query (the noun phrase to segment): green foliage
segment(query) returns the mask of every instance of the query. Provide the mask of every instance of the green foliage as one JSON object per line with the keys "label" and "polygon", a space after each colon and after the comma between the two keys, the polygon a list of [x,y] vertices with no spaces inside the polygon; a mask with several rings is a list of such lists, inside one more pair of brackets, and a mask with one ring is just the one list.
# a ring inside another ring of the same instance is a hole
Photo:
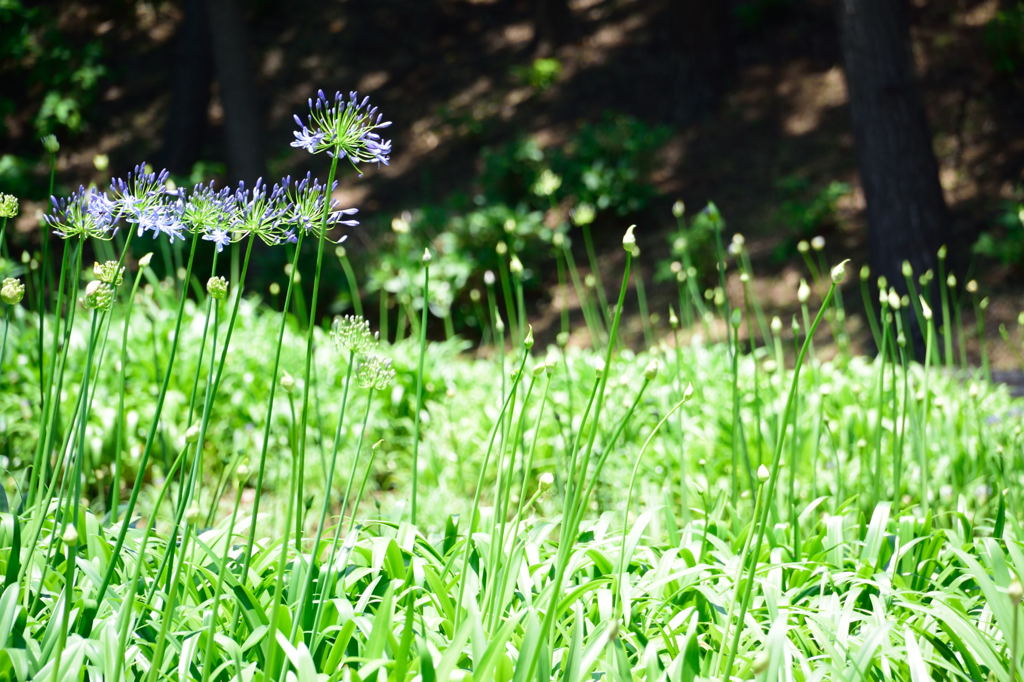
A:
{"label": "green foliage", "polygon": [[1005,265],[1024,267],[1024,201],[1011,201],[1006,203],[997,220],[998,226],[996,230],[985,231],[981,233],[972,248],[974,253],[990,258]]}
{"label": "green foliage", "polygon": [[18,0],[7,0],[0,8],[0,23],[13,29],[3,31],[0,40],[0,62],[7,95],[0,99],[0,109],[10,113],[28,98],[37,104],[32,121],[38,136],[60,132],[76,133],[83,128],[89,107],[95,100],[98,87],[107,72],[101,41],[93,40],[80,44],[72,44],[57,23],[57,15],[49,9],[37,6],[27,6]]}
{"label": "green foliage", "polygon": [[997,71],[1011,75],[1019,73],[1024,67],[1024,3],[1018,2],[1015,6],[1000,10],[995,17],[984,28],[984,43],[989,56]]}
{"label": "green foliage", "polygon": [[478,327],[482,326],[468,299],[469,290],[478,286],[485,271],[497,272],[508,265],[510,255],[515,254],[526,267],[521,278],[527,289],[538,284],[537,275],[556,256],[551,244],[556,234],[569,232],[571,218],[576,225],[588,224],[603,216],[624,216],[642,210],[656,194],[649,178],[659,152],[669,136],[668,128],[654,127],[625,115],[607,114],[597,122],[583,124],[563,146],[545,150],[531,137],[481,151],[479,184],[471,201],[456,192],[437,205],[423,207],[393,222],[392,245],[369,265],[365,286],[370,293],[388,292],[398,304],[418,311],[423,303],[413,294],[422,280],[422,266],[418,261],[424,245],[432,252],[431,279],[439,298],[431,304],[436,315],[453,314],[458,328],[465,321]]}
{"label": "green foliage", "polygon": [[793,175],[781,179],[777,184],[781,200],[779,208],[774,218],[779,228],[789,235],[775,250],[776,258],[782,260],[792,256],[799,241],[828,231],[836,227],[838,219],[837,209],[839,201],[852,192],[849,184],[833,180],[823,187],[815,189],[809,180],[801,176]]}
{"label": "green foliage", "polygon": [[513,68],[513,75],[520,81],[527,84],[538,92],[542,92],[550,88],[558,79],[562,72],[562,63],[556,58],[537,58],[527,66],[521,66]]}

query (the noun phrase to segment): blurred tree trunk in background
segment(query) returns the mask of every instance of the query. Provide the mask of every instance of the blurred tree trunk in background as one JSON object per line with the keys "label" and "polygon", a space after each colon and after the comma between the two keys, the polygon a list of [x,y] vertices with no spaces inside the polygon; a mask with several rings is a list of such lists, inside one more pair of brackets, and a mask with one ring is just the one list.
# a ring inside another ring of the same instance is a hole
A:
{"label": "blurred tree trunk in background", "polygon": [[685,121],[713,110],[731,84],[736,64],[735,40],[733,34],[732,3],[726,0],[669,0],[661,27],[662,35],[674,62],[675,83],[666,83],[666,87],[678,98],[682,98],[676,107],[678,120]]}
{"label": "blurred tree trunk in background", "polygon": [[211,27],[215,27],[215,38],[211,41],[213,58],[220,96],[223,106],[226,153],[231,180],[252,181],[265,174],[261,109],[258,105],[253,75],[255,70],[248,58],[244,19],[235,0],[207,0],[208,15]]}
{"label": "blurred tree trunk in background", "polygon": [[573,16],[567,0],[532,0],[534,17],[534,33],[532,43],[533,51],[539,55],[548,55],[559,45],[571,40],[574,33],[574,25]]}
{"label": "blurred tree trunk in background", "polygon": [[909,30],[908,5],[906,0],[837,0],[847,85],[860,174],[866,199],[871,267],[875,275],[884,275],[891,284],[905,292],[902,263],[909,260],[917,276],[936,265],[936,251],[950,236],[950,221],[939,179],[938,168],[923,104],[915,80]]}
{"label": "blurred tree trunk in background", "polygon": [[212,74],[209,25],[203,0],[184,0],[183,19],[178,32],[176,43],[174,73],[169,110],[163,140],[163,149],[158,163],[175,173],[187,173],[200,157],[203,138],[206,128]]}

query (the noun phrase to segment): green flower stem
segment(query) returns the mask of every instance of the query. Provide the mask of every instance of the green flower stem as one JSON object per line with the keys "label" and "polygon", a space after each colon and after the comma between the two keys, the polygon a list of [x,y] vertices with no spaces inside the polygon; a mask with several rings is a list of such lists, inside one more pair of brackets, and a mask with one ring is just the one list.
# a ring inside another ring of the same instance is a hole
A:
{"label": "green flower stem", "polygon": [[[325,585],[320,588],[315,601],[317,605],[311,632],[316,637],[321,635],[319,626],[323,615],[323,610],[328,596],[333,591],[336,572],[330,569],[334,562],[345,523],[345,516],[348,506],[353,485],[358,471],[359,461],[359,455],[362,451],[372,402],[372,389],[370,389],[367,399],[356,447],[340,508],[340,513],[332,540],[330,550],[324,564],[328,568]],[[357,503],[352,510],[348,534],[354,526]],[[315,546],[313,556],[314,562],[320,549]],[[318,643],[314,641],[312,650],[316,650]]]}
{"label": "green flower stem", "polygon": [[120,502],[120,487],[122,460],[122,450],[124,446],[125,412],[125,404],[127,384],[128,340],[131,319],[134,308],[134,302],[142,277],[141,268],[134,278],[125,313],[122,331],[120,354],[119,385],[118,390],[118,408],[114,426],[114,461],[111,486],[109,507],[112,516],[116,515]]}
{"label": "green flower stem", "polygon": [[[558,600],[561,596],[562,586],[586,500],[578,494],[579,486],[575,481],[582,481],[588,470],[600,422],[612,359],[615,349],[631,272],[632,253],[627,251],[619,294],[611,324],[603,366],[596,386],[592,424],[582,460],[578,469],[570,469],[569,488],[562,514],[563,522],[562,535],[565,541],[560,543],[556,561],[555,574],[550,585],[550,598],[541,628],[540,641],[548,641],[554,622]],[[526,679],[532,678],[539,663],[539,647],[532,652],[527,669]],[[578,447],[574,444],[573,453],[574,461]],[[580,476],[573,475],[578,471]]]}
{"label": "green flower stem", "polygon": [[[182,320],[187,295],[183,286],[176,317],[174,334],[160,390],[157,396],[153,417],[139,463],[139,470],[132,488],[117,538],[95,598],[96,606],[83,612],[77,631],[85,637],[90,632],[96,612],[114,575],[138,499],[156,440],[162,410],[169,387],[181,335]],[[190,252],[186,269],[186,285],[192,270],[199,236],[194,234],[191,241]],[[117,517],[112,513],[111,521]]]}
{"label": "green flower stem", "polygon": [[314,571],[319,559],[320,546],[325,528],[327,514],[332,496],[338,454],[343,423],[348,401],[349,391],[355,363],[355,352],[349,351],[348,364],[343,384],[342,397],[339,415],[336,425],[325,487],[326,492],[323,499],[309,562],[300,597],[298,601],[299,609],[294,618],[290,640],[295,641],[298,633],[298,629],[304,619],[306,601],[311,590],[314,576]]}
{"label": "green flower stem", "polygon": [[417,366],[416,391],[416,409],[414,417],[413,449],[412,458],[412,480],[410,522],[415,526],[417,522],[417,504],[419,460],[419,449],[421,437],[421,415],[423,408],[424,361],[426,353],[426,338],[429,304],[429,275],[430,269],[429,262],[424,262],[423,300],[422,313],[419,332],[419,350]]}
{"label": "green flower stem", "polygon": [[740,568],[747,571],[746,581],[741,580],[736,582],[736,591],[743,590],[742,595],[738,594],[740,608],[728,653],[722,679],[730,679],[746,614],[751,600],[758,559],[766,531],[766,525],[775,495],[775,489],[779,477],[781,460],[785,442],[786,426],[794,418],[793,411],[799,387],[799,379],[804,360],[811,346],[811,341],[824,316],[837,288],[835,283],[832,283],[812,323],[808,329],[796,361],[789,391],[783,411],[780,434],[774,445],[768,480],[763,491],[759,491],[755,507],[755,525],[751,528],[755,535],[749,554],[746,550],[741,554]]}

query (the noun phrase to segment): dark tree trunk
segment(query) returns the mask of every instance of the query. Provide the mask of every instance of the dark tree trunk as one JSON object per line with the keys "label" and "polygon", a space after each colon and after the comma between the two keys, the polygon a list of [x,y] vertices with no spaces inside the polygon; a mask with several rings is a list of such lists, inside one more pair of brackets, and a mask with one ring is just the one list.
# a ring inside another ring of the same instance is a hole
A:
{"label": "dark tree trunk", "polygon": [[212,74],[211,63],[209,26],[203,0],[186,0],[184,4],[184,14],[177,38],[172,94],[164,136],[164,144],[159,164],[175,173],[187,173],[199,158],[206,126]]}
{"label": "dark tree trunk", "polygon": [[891,284],[905,291],[902,262],[909,261],[917,275],[936,266],[936,251],[950,236],[950,221],[939,180],[937,164],[923,104],[915,82],[909,31],[907,0],[838,0],[844,62],[860,175],[866,199],[869,228],[870,263],[875,275],[884,275]]}
{"label": "dark tree trunk", "polygon": [[661,23],[662,41],[673,64],[673,82],[665,84],[676,99],[674,117],[683,123],[714,109],[731,83],[735,68],[735,44],[733,33],[731,3],[725,0],[670,0]]}
{"label": "dark tree trunk", "polygon": [[568,42],[573,38],[574,24],[572,13],[567,0],[533,0],[534,18],[533,50],[540,55],[550,54],[558,45]]}
{"label": "dark tree trunk", "polygon": [[253,181],[264,174],[263,139],[261,109],[258,105],[253,75],[254,70],[248,59],[244,20],[235,0],[208,0],[207,5],[210,25],[216,28],[216,37],[212,41],[212,53],[221,100],[224,108],[225,141],[229,172],[233,180]]}

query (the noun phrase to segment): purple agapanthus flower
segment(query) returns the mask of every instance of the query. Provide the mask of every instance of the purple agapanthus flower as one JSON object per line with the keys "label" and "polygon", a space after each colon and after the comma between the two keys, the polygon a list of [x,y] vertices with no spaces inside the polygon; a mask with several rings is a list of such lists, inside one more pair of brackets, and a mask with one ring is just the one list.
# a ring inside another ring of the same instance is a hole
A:
{"label": "purple agapanthus flower", "polygon": [[260,177],[251,189],[247,189],[243,181],[231,196],[230,229],[234,234],[251,234],[257,236],[268,245],[273,245],[281,242],[283,235],[282,221],[289,208],[285,194],[288,178],[268,189]]}
{"label": "purple agapanthus flower", "polygon": [[231,234],[227,230],[214,228],[206,232],[201,236],[203,240],[211,241],[216,247],[218,253],[222,252],[225,246],[228,246],[231,242]]}
{"label": "purple agapanthus flower", "polygon": [[[339,208],[336,202],[331,198],[325,221],[325,204],[329,193],[323,185],[308,172],[305,177],[297,183],[290,185],[287,194],[289,205],[285,220],[306,234],[317,232],[322,225],[329,229],[337,224],[352,227],[359,225],[358,219],[350,218],[359,212],[356,208]],[[338,184],[334,183],[333,190]]]}
{"label": "purple agapanthus flower", "polygon": [[137,233],[140,237],[147,232],[151,232],[154,239],[162,234],[166,235],[171,243],[178,239],[184,239],[185,224],[181,221],[180,205],[174,204],[159,204],[146,207],[139,213],[135,222],[137,226]]}
{"label": "purple agapanthus flower", "polygon": [[359,98],[358,92],[351,91],[346,98],[340,91],[330,98],[320,89],[316,97],[308,100],[309,112],[305,120],[297,116],[293,116],[299,129],[294,132],[295,139],[292,146],[304,149],[314,154],[324,152],[339,158],[347,158],[357,169],[360,163],[389,164],[392,141],[382,139],[378,132],[390,126],[392,122],[383,120],[383,116],[375,106],[371,106],[368,97]]}
{"label": "purple agapanthus flower", "polygon": [[92,189],[87,190],[80,186],[78,190],[67,197],[58,198],[51,195],[52,211],[44,216],[44,220],[54,233],[64,239],[75,237],[104,239],[110,239],[114,231],[113,219],[108,207],[103,201],[106,197]]}

